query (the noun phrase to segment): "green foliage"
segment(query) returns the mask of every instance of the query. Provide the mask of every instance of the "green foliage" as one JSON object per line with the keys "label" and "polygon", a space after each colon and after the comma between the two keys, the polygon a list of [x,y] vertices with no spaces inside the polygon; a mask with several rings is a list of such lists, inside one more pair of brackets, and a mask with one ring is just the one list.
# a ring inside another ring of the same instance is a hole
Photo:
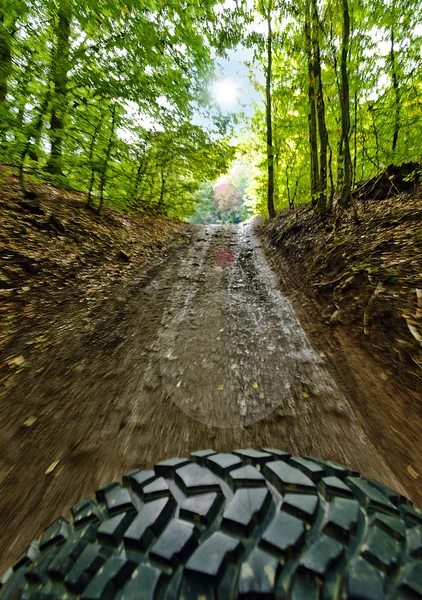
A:
{"label": "green foliage", "polygon": [[205,224],[218,223],[228,224],[229,223],[238,223],[247,219],[253,214],[254,198],[249,189],[251,182],[248,173],[248,167],[247,162],[238,157],[233,163],[228,173],[224,178],[224,183],[218,182],[214,184],[209,181],[203,183],[196,192],[196,200],[197,203],[195,213],[190,217],[189,221],[196,224],[205,223]]}
{"label": "green foliage", "polygon": [[[372,2],[348,0],[351,25],[350,50],[347,63],[350,92],[350,142],[353,184],[371,177],[391,164],[422,160],[420,133],[422,122],[422,69],[421,40],[422,4],[413,0],[376,0]],[[273,144],[275,159],[275,198],[277,209],[312,199],[310,179],[309,108],[307,60],[306,15],[312,3],[304,0],[300,2],[289,1],[281,5],[273,3],[273,68],[272,72]],[[341,75],[340,71],[343,5],[341,0],[323,0],[317,3],[316,33],[319,45],[323,97],[325,104],[325,119],[332,158],[328,163],[329,171],[327,195],[339,196],[342,188],[343,157],[339,146],[341,131]],[[251,122],[252,134],[247,143],[248,149],[255,157],[260,173],[256,180],[257,210],[265,215],[267,152],[265,133],[265,107],[257,106]],[[249,44],[255,48],[255,57],[250,66],[251,79],[264,98],[265,89],[263,80],[256,77],[257,66],[263,73],[265,68],[265,41],[262,35],[254,33],[249,37]],[[257,2],[257,10],[262,12],[262,2]]]}
{"label": "green foliage", "polygon": [[[214,75],[214,57],[216,52],[222,54],[239,39],[246,14],[239,8],[223,12],[220,0],[209,0],[199,3],[182,3],[177,0],[134,0],[54,0],[8,0],[0,6],[0,118],[0,160],[8,163],[23,164],[51,174],[52,180],[87,192],[88,204],[99,208],[102,201],[122,209],[150,210],[183,218],[192,212],[196,191],[201,181],[216,178],[228,168],[235,152],[227,141],[231,133],[232,119],[222,116],[210,100],[209,85]],[[210,125],[202,128],[192,123],[194,112],[202,114]]]}

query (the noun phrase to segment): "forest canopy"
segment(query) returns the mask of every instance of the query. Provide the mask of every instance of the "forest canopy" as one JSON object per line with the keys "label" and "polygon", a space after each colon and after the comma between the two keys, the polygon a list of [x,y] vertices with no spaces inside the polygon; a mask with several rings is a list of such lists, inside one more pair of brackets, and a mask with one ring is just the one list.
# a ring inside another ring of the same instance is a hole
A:
{"label": "forest canopy", "polygon": [[[252,119],[251,134],[243,150],[261,167],[256,183],[260,212],[274,214],[274,208],[310,200],[316,212],[325,213],[337,202],[343,208],[353,207],[354,201],[352,190],[362,182],[386,170],[389,165],[412,163],[416,171],[420,170],[422,151],[420,136],[422,121],[422,4],[417,0],[305,0],[296,1],[258,0],[255,6],[267,24],[265,32],[251,34],[248,42],[253,51],[250,69],[256,87],[266,99],[265,105],[257,108]],[[255,74],[265,72],[265,82]]]}
{"label": "forest canopy", "polygon": [[[338,203],[345,209],[354,207],[353,188],[393,164],[412,163],[417,171],[421,162],[422,86],[421,64],[422,6],[417,0],[284,0],[180,2],[176,0],[89,0],[4,0],[0,9],[0,162],[20,166],[23,192],[28,194],[23,174],[30,172],[85,193],[88,206],[100,210],[103,202],[123,210],[138,209],[186,219],[200,202],[195,219],[212,199],[211,188],[231,166],[236,155],[247,162],[255,184],[249,183],[249,208],[218,211],[220,222],[242,220],[254,211],[272,216],[282,206],[311,201],[316,212],[324,213]],[[216,79],[216,60],[235,47],[248,48],[250,80],[262,97],[247,122],[237,153],[232,127],[239,116],[220,109],[209,91]]]}
{"label": "forest canopy", "polygon": [[232,120],[211,103],[209,87],[214,75],[214,55],[221,54],[238,40],[243,18],[241,8],[225,13],[220,2],[210,0],[206,2],[99,0],[84,2],[77,0],[25,1],[5,0],[0,11],[0,160],[7,164],[17,164],[51,176],[54,181],[86,192],[88,205],[100,207],[104,200],[117,207],[146,209],[181,217],[192,211],[193,194],[201,180],[213,179],[228,168],[234,155],[234,148],[229,142]]}

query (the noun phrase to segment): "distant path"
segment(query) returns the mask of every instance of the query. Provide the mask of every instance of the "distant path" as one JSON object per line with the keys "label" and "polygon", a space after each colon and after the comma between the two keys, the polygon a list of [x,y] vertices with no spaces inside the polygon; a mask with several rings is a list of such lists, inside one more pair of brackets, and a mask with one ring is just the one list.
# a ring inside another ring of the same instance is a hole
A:
{"label": "distant path", "polygon": [[[1,467],[0,512],[2,516],[3,569],[41,528],[72,505],[76,500],[133,468],[149,466],[155,461],[209,446],[221,451],[239,447],[277,447],[301,454],[309,454],[348,464],[403,491],[372,440],[365,434],[357,417],[325,367],[323,358],[313,350],[288,301],[280,292],[250,225],[232,226],[207,226],[194,228],[189,243],[155,269],[155,275],[147,281],[134,281],[93,323],[90,333],[62,330],[60,345],[51,349],[40,373],[38,364],[24,373],[1,406],[1,431],[0,454]],[[21,425],[32,415],[38,419],[29,429]],[[60,461],[51,474],[44,473],[54,461]]]}

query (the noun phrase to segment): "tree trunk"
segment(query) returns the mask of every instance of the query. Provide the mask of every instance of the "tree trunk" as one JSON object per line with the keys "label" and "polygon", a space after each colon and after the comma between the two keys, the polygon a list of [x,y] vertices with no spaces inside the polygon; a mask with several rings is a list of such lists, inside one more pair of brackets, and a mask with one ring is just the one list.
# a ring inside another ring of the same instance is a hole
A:
{"label": "tree trunk", "polygon": [[289,166],[287,163],[286,168],[286,184],[288,200],[288,204],[289,208],[292,208],[291,202],[291,198],[289,182],[289,173],[288,168],[289,170]]}
{"label": "tree trunk", "polygon": [[372,121],[372,125],[374,134],[375,142],[375,159],[377,171],[381,170],[380,169],[379,147],[379,141],[378,130],[376,125],[374,113],[373,109],[370,109]]}
{"label": "tree trunk", "polygon": [[94,128],[94,132],[92,136],[90,145],[89,154],[89,161],[91,169],[91,173],[89,189],[88,191],[86,207],[91,209],[92,203],[92,194],[94,186],[95,180],[95,173],[96,171],[94,163],[94,151],[99,132],[103,121],[104,115],[101,115],[97,124]]}
{"label": "tree trunk", "polygon": [[60,0],[58,11],[56,29],[56,45],[54,51],[52,64],[53,76],[53,90],[52,107],[49,132],[51,145],[50,156],[46,167],[46,171],[53,174],[62,175],[62,155],[63,137],[65,126],[65,119],[67,99],[67,89],[68,73],[70,66],[69,62],[70,44],[71,6],[72,0]]}
{"label": "tree trunk", "polygon": [[145,173],[147,164],[147,154],[146,149],[139,160],[138,166],[136,174],[134,186],[133,190],[131,194],[131,199],[133,203],[137,203],[138,197],[138,193],[139,187],[141,180]]}
{"label": "tree trunk", "polygon": [[337,146],[337,178],[336,185],[337,191],[341,191],[343,186],[344,176],[344,153],[343,136],[343,132],[341,131]]}
{"label": "tree trunk", "polygon": [[5,16],[4,9],[0,7],[0,66],[1,64],[0,73],[0,110],[4,107],[6,100],[8,89],[8,79],[12,70],[12,52],[11,48],[13,35],[14,21],[9,27],[5,22]]}
{"label": "tree trunk", "polygon": [[355,91],[354,98],[354,127],[353,131],[354,137],[354,153],[353,160],[352,181],[352,188],[354,188],[356,182],[357,160],[357,110],[358,102],[357,91]]}
{"label": "tree trunk", "polygon": [[352,198],[351,195],[351,160],[349,134],[350,130],[350,104],[349,89],[348,66],[349,43],[350,35],[350,17],[349,13],[348,0],[342,0],[343,18],[343,29],[341,53],[341,104],[342,126],[342,136],[344,152],[344,180],[340,200],[340,204],[342,208],[346,208],[350,206]]}
{"label": "tree trunk", "polygon": [[32,136],[32,142],[30,146],[28,151],[28,155],[33,162],[38,162],[39,158],[39,150],[41,138],[42,131],[44,122],[44,117],[47,111],[50,98],[50,91],[48,86],[46,92],[44,99],[40,105],[39,113],[37,118],[34,123],[34,132]]}
{"label": "tree trunk", "polygon": [[110,135],[108,143],[106,150],[104,162],[100,174],[100,198],[99,205],[97,211],[99,215],[103,204],[104,196],[104,190],[106,182],[106,176],[108,165],[110,159],[113,143],[114,134],[116,123],[116,105],[117,104],[113,103],[111,113],[112,118]]}
{"label": "tree trunk", "polygon": [[[390,51],[391,73],[392,82],[394,93],[395,99],[394,103],[395,107],[394,128],[393,133],[392,148],[393,156],[397,146],[400,126],[400,94],[398,78],[396,64],[396,54],[394,44],[395,44],[394,27],[394,20],[392,23],[390,35],[391,44]],[[393,19],[394,17],[394,2],[393,4]]]}
{"label": "tree trunk", "polygon": [[165,193],[165,189],[166,179],[165,174],[163,169],[161,169],[161,181],[160,194],[157,208],[159,213],[161,214],[163,210],[164,199]]}
{"label": "tree trunk", "polygon": [[272,66],[272,24],[271,17],[272,3],[270,2],[268,6],[267,21],[268,34],[267,43],[267,59],[266,82],[266,117],[267,139],[268,180],[267,199],[269,218],[275,218],[274,197],[274,155],[272,135],[272,109],[271,88]]}
{"label": "tree trunk", "polygon": [[313,207],[316,207],[319,185],[319,173],[318,156],[317,133],[316,97],[314,71],[314,60],[311,28],[310,5],[308,1],[306,8],[305,27],[305,35],[306,51],[308,63],[308,121],[309,137],[310,159],[311,203]]}
{"label": "tree trunk", "polygon": [[4,144],[7,127],[7,121],[6,117],[7,113],[6,109],[8,88],[8,80],[12,71],[12,41],[14,33],[14,22],[8,26],[5,22],[6,16],[4,8],[0,8],[0,144]]}
{"label": "tree trunk", "polygon": [[317,204],[318,210],[321,214],[325,213],[327,206],[327,163],[328,135],[325,117],[325,105],[323,93],[320,50],[319,35],[319,23],[316,0],[312,0],[312,27],[313,33],[312,38],[314,49],[314,69],[316,88],[316,103],[318,122],[318,127],[320,144],[319,167],[318,196]]}
{"label": "tree trunk", "polygon": [[329,151],[329,158],[328,162],[329,168],[330,190],[328,201],[327,210],[330,211],[332,210],[335,190],[333,178],[332,159],[332,155],[333,155],[331,146],[330,144],[328,145]]}

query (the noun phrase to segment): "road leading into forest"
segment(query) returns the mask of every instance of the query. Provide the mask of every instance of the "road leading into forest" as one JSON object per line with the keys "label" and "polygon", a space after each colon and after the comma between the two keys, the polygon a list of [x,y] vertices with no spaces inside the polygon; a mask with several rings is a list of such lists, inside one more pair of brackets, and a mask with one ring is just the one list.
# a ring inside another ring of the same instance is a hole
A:
{"label": "road leading into forest", "polygon": [[[324,364],[324,358],[313,350],[288,300],[282,295],[249,223],[236,226],[207,226],[194,228],[188,243],[168,257],[149,279],[140,278],[122,291],[122,296],[108,304],[98,319],[80,329],[56,328],[59,342],[43,360],[21,374],[16,386],[2,402],[0,456],[1,466],[0,513],[2,521],[3,568],[18,556],[23,547],[46,525],[78,499],[134,468],[151,466],[154,461],[208,447],[223,451],[238,447],[278,447],[300,454],[309,454],[346,463],[403,491],[372,439],[363,432],[361,417],[340,391]],[[31,415],[37,420],[30,428],[21,426]],[[56,467],[46,474],[53,462]]]}

